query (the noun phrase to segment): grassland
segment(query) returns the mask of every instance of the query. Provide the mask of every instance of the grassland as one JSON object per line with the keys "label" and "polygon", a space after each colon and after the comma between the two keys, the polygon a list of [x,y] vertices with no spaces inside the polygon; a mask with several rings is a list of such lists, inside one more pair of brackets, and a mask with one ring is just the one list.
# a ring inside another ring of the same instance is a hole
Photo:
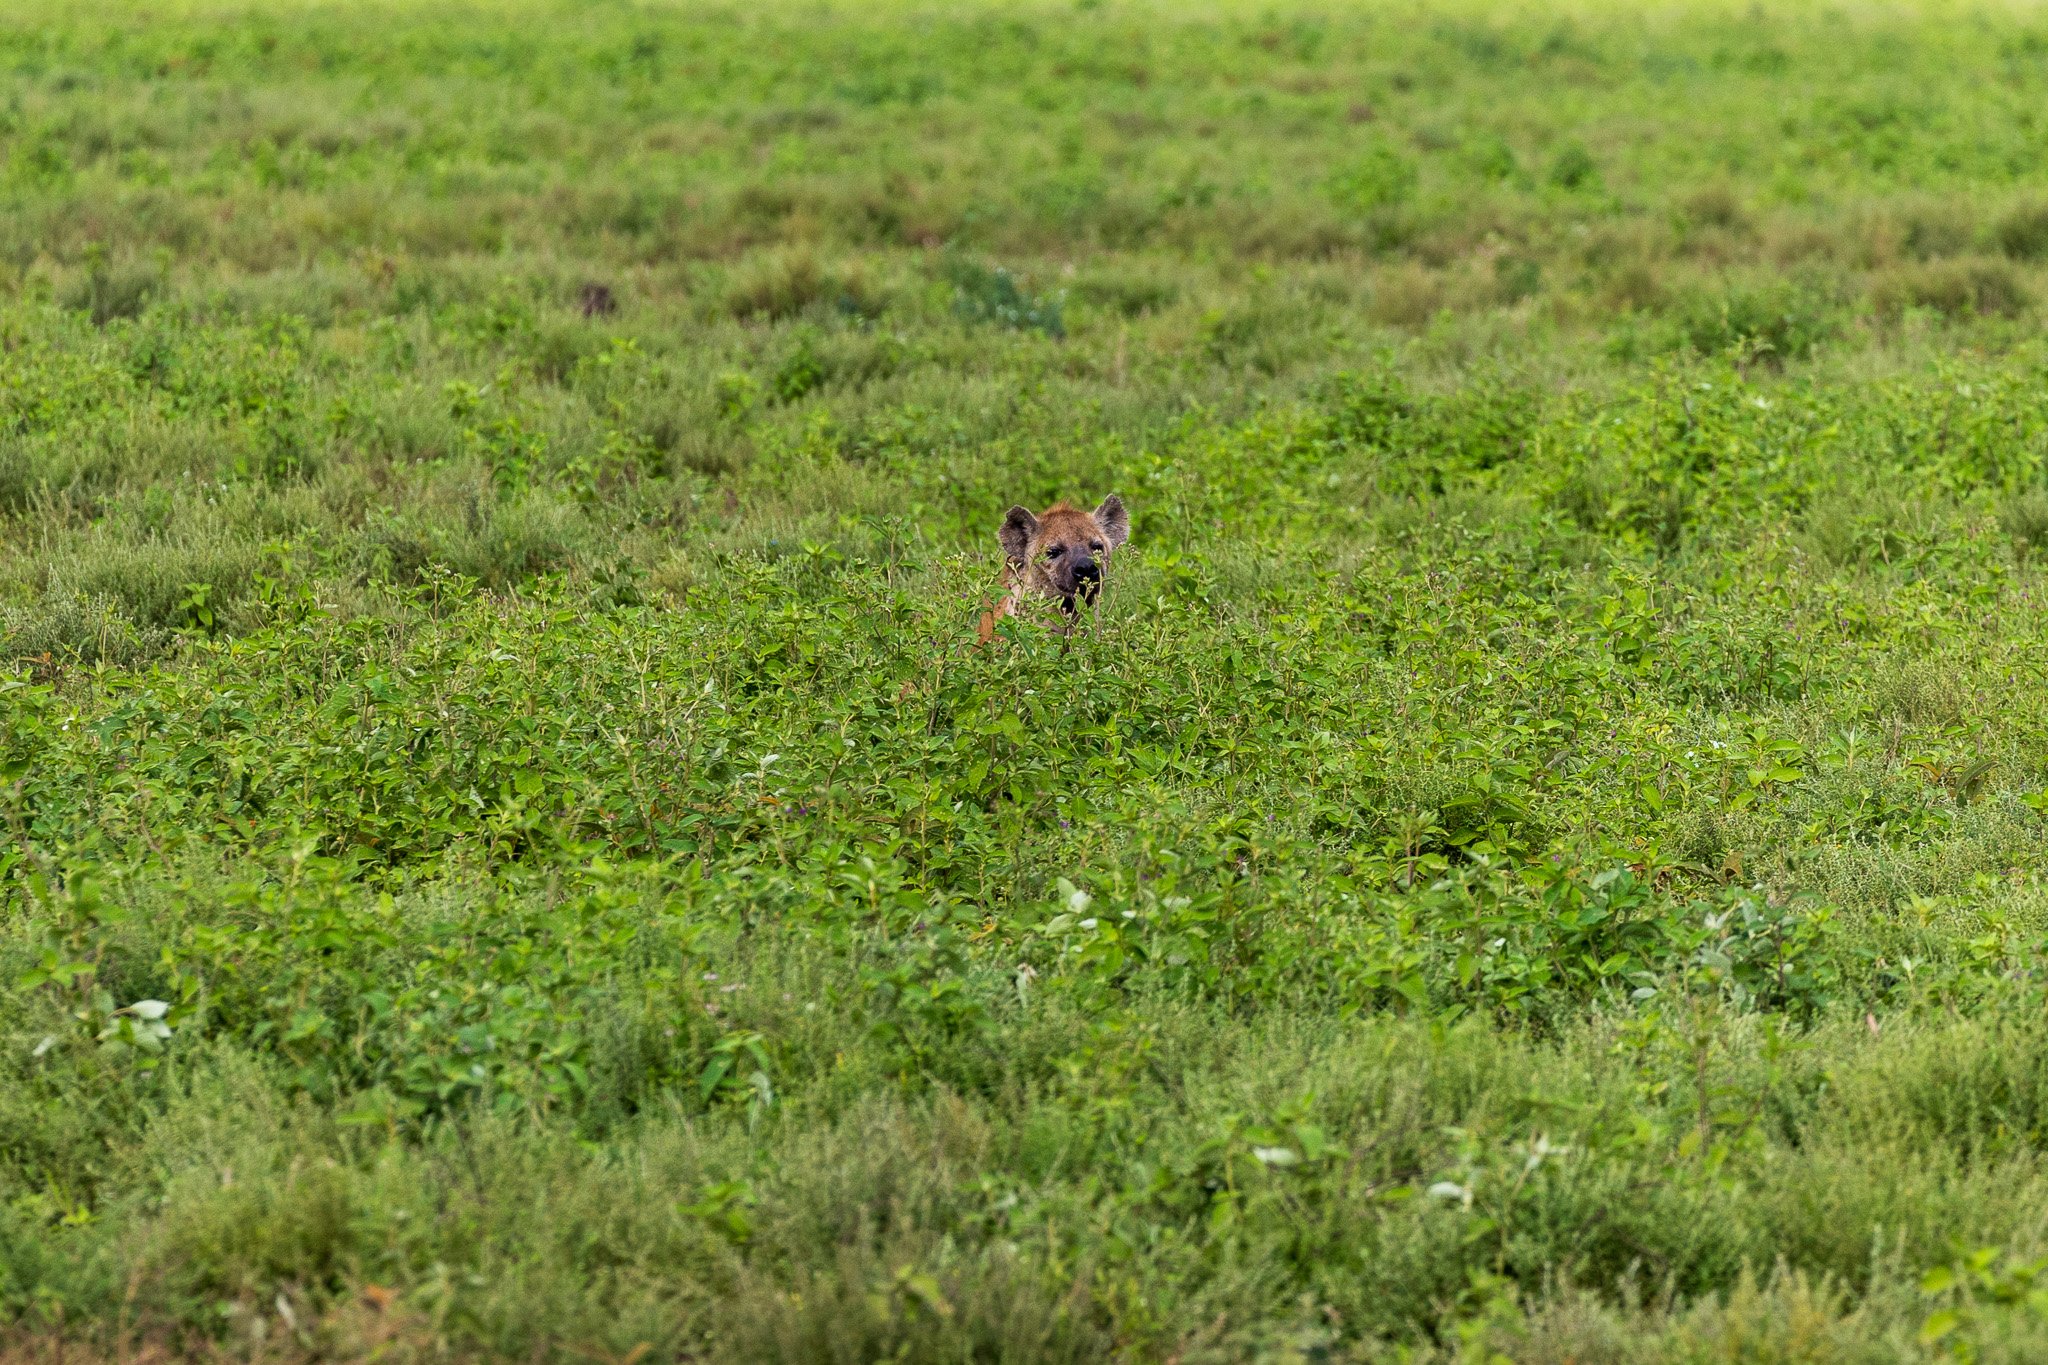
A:
{"label": "grassland", "polygon": [[[2048,14],[2023,6],[1022,5],[22,3],[0,21],[0,1357],[1049,1361],[2030,1361],[2048,1355],[2048,345]],[[1025,624],[971,650],[1004,507],[1118,491],[1135,514],[1098,620],[1068,648]]]}

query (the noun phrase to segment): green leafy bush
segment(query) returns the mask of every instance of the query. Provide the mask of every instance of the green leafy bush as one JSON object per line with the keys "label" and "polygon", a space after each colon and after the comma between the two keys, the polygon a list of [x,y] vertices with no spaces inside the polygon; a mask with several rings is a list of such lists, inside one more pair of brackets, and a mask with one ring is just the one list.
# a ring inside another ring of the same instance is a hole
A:
{"label": "green leafy bush", "polygon": [[957,257],[947,263],[945,273],[954,290],[954,311],[958,316],[974,322],[992,323],[1019,330],[1036,330],[1056,339],[1065,336],[1061,296],[1027,293],[1007,268],[986,266]]}

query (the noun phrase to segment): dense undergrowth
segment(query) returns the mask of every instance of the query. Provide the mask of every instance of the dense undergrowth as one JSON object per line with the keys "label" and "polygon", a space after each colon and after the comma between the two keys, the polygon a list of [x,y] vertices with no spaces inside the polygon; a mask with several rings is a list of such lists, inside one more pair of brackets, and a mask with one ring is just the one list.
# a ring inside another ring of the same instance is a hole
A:
{"label": "dense undergrowth", "polygon": [[[1115,3],[1030,9],[691,12],[651,6],[31,8],[0,31],[0,1355],[756,1360],[2030,1360],[2047,1350],[2048,691],[2048,350],[2036,338],[2048,29],[2024,11],[1430,10],[1152,9]],[[1117,491],[1135,514],[1099,612],[1069,643],[1024,620],[974,648],[1004,507]]]}

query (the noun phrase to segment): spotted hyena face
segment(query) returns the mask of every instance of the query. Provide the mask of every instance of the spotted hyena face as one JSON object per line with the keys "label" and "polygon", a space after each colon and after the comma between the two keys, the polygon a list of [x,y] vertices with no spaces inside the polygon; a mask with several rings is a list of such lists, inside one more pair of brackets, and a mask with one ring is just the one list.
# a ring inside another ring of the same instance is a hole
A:
{"label": "spotted hyena face", "polygon": [[1119,497],[1112,493],[1091,513],[1060,502],[1037,517],[1021,506],[1010,508],[999,534],[1015,588],[1058,599],[1069,614],[1077,611],[1077,603],[1094,603],[1110,555],[1129,538],[1129,516]]}

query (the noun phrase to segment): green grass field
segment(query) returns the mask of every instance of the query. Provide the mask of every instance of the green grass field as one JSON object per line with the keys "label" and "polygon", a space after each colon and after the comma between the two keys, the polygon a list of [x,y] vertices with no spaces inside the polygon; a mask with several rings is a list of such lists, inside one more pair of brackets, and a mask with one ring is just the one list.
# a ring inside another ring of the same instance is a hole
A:
{"label": "green grass field", "polygon": [[[0,31],[0,1360],[1102,1361],[2022,1362],[2048,1359],[2048,11],[2016,4],[926,3],[15,2]],[[1026,621],[973,649],[1006,507],[1119,492],[1135,517],[1097,619],[1067,645]]]}

